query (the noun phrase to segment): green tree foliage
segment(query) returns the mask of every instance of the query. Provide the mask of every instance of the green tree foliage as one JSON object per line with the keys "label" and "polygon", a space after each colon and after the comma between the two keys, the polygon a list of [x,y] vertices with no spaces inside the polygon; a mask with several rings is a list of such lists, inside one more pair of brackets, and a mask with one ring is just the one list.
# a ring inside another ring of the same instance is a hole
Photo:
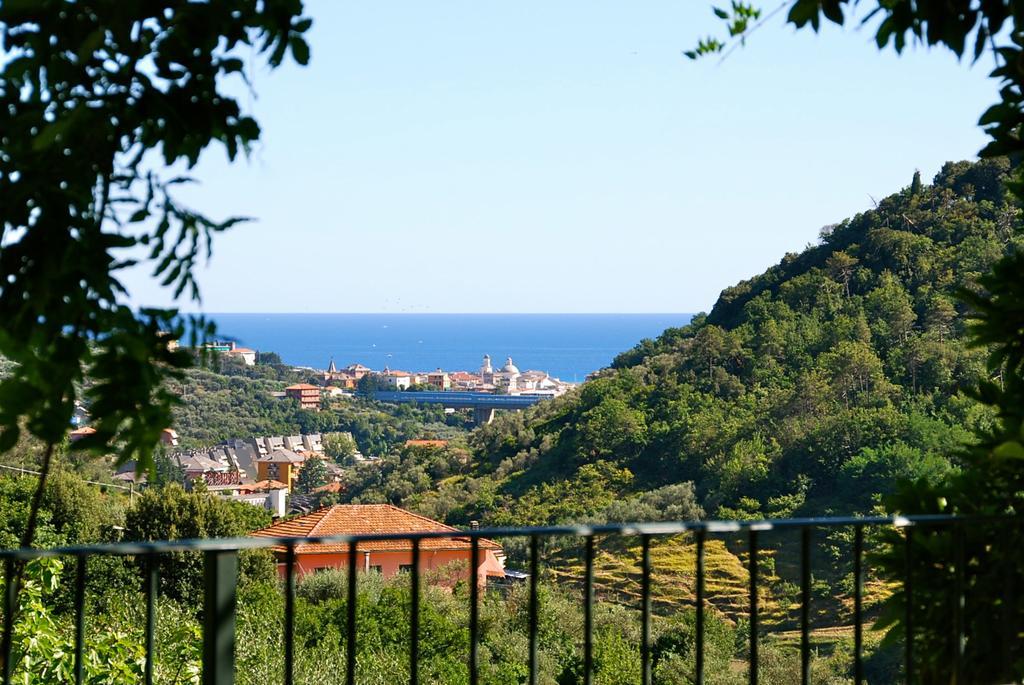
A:
{"label": "green tree foliage", "polygon": [[300,471],[297,484],[300,492],[307,494],[324,485],[328,482],[329,475],[325,464],[323,460],[319,458],[309,458],[304,462]]}
{"label": "green tree foliage", "polygon": [[349,433],[333,433],[323,437],[323,443],[324,453],[333,460],[339,463],[348,463],[355,455],[358,449],[355,441]]}
{"label": "green tree foliage", "polygon": [[[233,502],[200,492],[186,492],[180,485],[172,484],[159,489],[153,488],[144,492],[126,514],[124,539],[128,541],[145,541],[242,537],[271,523],[270,512],[246,503]],[[198,553],[187,552],[162,555],[159,559],[160,590],[162,594],[173,599],[197,605],[202,592],[202,558]],[[266,580],[273,577],[273,566],[267,553],[260,551],[243,551],[240,555],[240,567],[243,580]],[[139,558],[140,572],[145,560]]]}
{"label": "green tree foliage", "polygon": [[296,401],[273,396],[290,383],[305,379],[296,378],[294,369],[285,374],[266,367],[247,367],[240,365],[223,365],[218,369],[189,369],[181,381],[172,382],[169,386],[182,400],[174,411],[174,425],[185,448],[196,448],[213,445],[229,439],[271,435],[291,435],[303,433],[350,433],[362,454],[383,455],[395,450],[407,440],[433,435],[443,439],[456,438],[467,433],[460,417],[447,417],[439,405],[395,405],[358,398],[340,398],[320,411],[303,410]]}
{"label": "green tree foliage", "polygon": [[147,468],[162,429],[170,425],[174,397],[163,384],[191,362],[187,352],[168,349],[167,340],[185,335],[187,322],[199,335],[209,330],[202,319],[184,319],[173,309],[132,309],[118,273],[141,260],[175,297],[200,298],[192,272],[197,260],[210,252],[212,237],[240,220],[215,221],[177,202],[174,191],[186,180],[170,166],[194,167],[205,148],[220,142],[232,160],[259,138],[259,126],[243,111],[225,83],[233,78],[244,82],[246,59],[260,53],[272,68],[281,64],[289,50],[298,63],[306,64],[309,51],[302,35],[312,22],[301,17],[301,0],[271,3],[248,0],[203,3],[165,2],[80,4],[75,2],[5,3],[0,7],[4,59],[0,63],[0,224],[4,247],[0,257],[0,354],[17,364],[0,383],[0,452],[12,448],[23,428],[52,447],[63,440],[85,378],[96,434],[75,447],[116,450]]}
{"label": "green tree foliage", "polygon": [[[102,492],[98,487],[85,483],[74,475],[58,471],[47,481],[38,516],[37,545],[49,547],[86,543],[109,539],[110,527],[123,523],[127,498]],[[24,533],[36,484],[33,477],[4,475],[0,479],[0,548],[9,549],[17,546]]]}
{"label": "green tree foliage", "polygon": [[[30,563],[19,593],[17,618],[13,627],[12,682],[39,685],[57,685],[74,681],[74,629],[70,616],[58,616],[45,599],[59,589],[64,563],[61,559],[40,559]],[[144,644],[117,627],[107,626],[106,630],[91,636],[83,650],[83,682],[113,685],[130,685],[142,681],[145,658]]]}
{"label": "green tree foliage", "polygon": [[[972,347],[988,352],[984,367],[975,369],[980,382],[974,394],[997,418],[977,428],[974,442],[958,455],[963,468],[933,480],[919,479],[901,488],[888,503],[891,508],[908,513],[1018,514],[1022,511],[1024,436],[1024,254],[1020,249],[1019,207],[1024,198],[1024,169],[1018,166],[1007,174],[992,162],[980,164],[946,164],[935,181],[956,196],[1002,208],[993,216],[994,244],[966,236],[955,245],[973,278],[959,283],[958,296],[969,305],[969,334]],[[1024,605],[1002,590],[1020,584],[1024,557],[1003,526],[969,526],[965,540],[956,543],[950,533],[924,530],[913,537],[912,553],[922,560],[916,567],[914,605],[902,588],[890,598],[886,622],[895,626],[889,637],[915,640],[920,663],[919,678],[922,682],[949,682],[954,653],[963,647],[967,682],[1018,681],[1024,674],[1024,655],[1016,638],[1024,624]],[[910,42],[947,48],[957,55],[973,54],[975,61],[990,49],[997,64],[990,76],[1000,82],[999,98],[978,121],[992,139],[980,154],[986,158],[1019,157],[1024,147],[1024,42],[1018,22],[1024,15],[1024,4],[1018,0],[951,4],[872,1],[863,23],[870,21],[879,49],[891,44],[898,53]],[[842,25],[855,17],[857,0],[794,0],[788,3],[788,21],[798,28],[810,26],[817,32],[823,19]],[[918,238],[894,241],[882,235],[882,244],[898,258],[895,273],[917,282],[930,273],[942,276],[927,244]],[[932,383],[956,376],[955,361],[936,346],[916,344],[904,354],[912,369],[912,386],[917,386],[917,370],[925,363]],[[953,645],[951,631],[956,613],[948,588],[955,575],[974,590],[963,619],[968,635],[966,645]],[[902,578],[903,535],[893,534],[879,561],[893,578]],[[939,298],[924,312],[928,327],[943,334],[953,317],[949,307]],[[734,8],[732,12],[716,11],[731,35],[742,41],[748,32],[747,13]],[[726,44],[713,38],[701,40],[692,57],[722,51]],[[919,630],[909,639],[902,619],[909,611],[916,615]],[[884,303],[891,318],[900,308],[890,292]],[[964,224],[949,219],[946,231],[958,237]],[[992,610],[999,611],[1000,625],[992,623]],[[890,317],[888,333],[900,333]],[[1004,187],[1010,191],[1013,201],[1007,202]],[[918,228],[905,213],[904,222]]]}
{"label": "green tree foliage", "polygon": [[433,491],[439,482],[457,478],[468,471],[468,456],[465,451],[456,447],[424,447],[412,446],[387,454],[378,461],[359,464],[346,473],[344,501],[359,503],[388,503],[401,506],[411,505],[417,495]]}
{"label": "green tree foliage", "polygon": [[[881,200],[876,208],[823,230],[820,244],[788,256],[762,274],[724,290],[711,312],[620,355],[611,368],[569,395],[518,414],[502,416],[471,434],[476,467],[457,483],[442,483],[433,495],[414,496],[410,503],[466,521],[551,523],[581,516],[602,518],[605,505],[663,487],[693,483],[697,505],[713,517],[870,513],[902,476],[935,482],[960,466],[952,451],[970,440],[972,429],[991,425],[994,414],[970,402],[965,395],[986,372],[986,350],[968,342],[968,308],[957,304],[957,292],[984,287],[984,275],[1002,256],[1019,249],[1024,242],[1001,229],[1005,214],[1017,211],[1004,194],[988,191],[982,196],[963,178],[1001,178],[1009,171],[1004,159],[968,164],[950,163],[915,195],[906,190]],[[593,468],[602,473],[629,471],[631,478],[589,478]]]}

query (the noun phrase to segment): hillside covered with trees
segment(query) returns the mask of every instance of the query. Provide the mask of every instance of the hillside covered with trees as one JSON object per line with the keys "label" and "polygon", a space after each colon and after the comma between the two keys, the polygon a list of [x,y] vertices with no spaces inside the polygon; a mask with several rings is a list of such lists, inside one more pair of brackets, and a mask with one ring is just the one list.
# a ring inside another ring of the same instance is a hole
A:
{"label": "hillside covered with trees", "polygon": [[710,312],[620,355],[611,367],[570,395],[520,413],[506,414],[471,435],[476,471],[411,496],[406,503],[456,523],[479,518],[489,524],[537,524],[586,518],[639,519],[664,515],[667,500],[721,519],[869,512],[899,479],[933,479],[957,466],[956,451],[976,428],[990,424],[992,415],[970,397],[970,390],[985,373],[986,351],[967,346],[967,310],[957,293],[976,288],[977,280],[1005,253],[1020,248],[1020,210],[1003,191],[1002,180],[1010,165],[1005,160],[947,163],[928,186],[915,174],[912,184],[861,214],[821,230],[820,241],[753,278],[726,289]]}
{"label": "hillside covered with trees", "polygon": [[[451,439],[466,435],[464,416],[446,416],[440,406],[391,405],[358,398],[340,398],[327,401],[320,411],[303,410],[296,401],[274,396],[290,384],[311,380],[301,370],[278,363],[262,363],[250,366],[224,359],[216,359],[209,367],[188,369],[182,381],[170,383],[170,388],[180,400],[174,411],[174,426],[186,448],[210,446],[229,439],[266,435],[344,432],[351,433],[362,453],[376,456],[386,454],[409,439],[426,438]],[[275,360],[277,354],[264,355]]]}

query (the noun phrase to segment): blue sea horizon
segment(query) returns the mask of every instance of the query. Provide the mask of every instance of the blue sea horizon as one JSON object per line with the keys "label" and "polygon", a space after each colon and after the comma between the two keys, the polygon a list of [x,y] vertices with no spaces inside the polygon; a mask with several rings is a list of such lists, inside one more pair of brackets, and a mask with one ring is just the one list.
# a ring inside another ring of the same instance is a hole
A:
{"label": "blue sea horizon", "polygon": [[387,367],[409,371],[454,370],[477,370],[485,353],[498,366],[510,356],[521,370],[538,369],[569,382],[581,382],[589,374],[609,365],[616,355],[633,347],[643,339],[658,336],[664,329],[686,325],[694,315],[687,313],[639,314],[499,314],[385,313],[355,314],[335,313],[207,313],[207,317],[217,323],[219,338],[236,340],[239,345],[265,352],[277,352],[287,364],[322,369],[332,360],[340,367],[357,362],[377,370]]}

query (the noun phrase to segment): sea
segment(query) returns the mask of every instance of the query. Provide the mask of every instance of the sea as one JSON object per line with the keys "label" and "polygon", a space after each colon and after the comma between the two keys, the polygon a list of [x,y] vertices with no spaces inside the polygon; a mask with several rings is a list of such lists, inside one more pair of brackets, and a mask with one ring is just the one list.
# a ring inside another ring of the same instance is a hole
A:
{"label": "sea", "polygon": [[340,368],[357,362],[377,371],[386,368],[416,372],[441,368],[447,371],[479,369],[484,354],[489,354],[496,369],[510,356],[519,370],[542,370],[564,381],[582,382],[587,375],[609,365],[616,355],[637,345],[642,339],[657,337],[664,329],[686,325],[693,316],[685,313],[643,314],[306,314],[209,313],[218,326],[217,338],[235,340],[239,346],[278,353],[286,364],[324,370],[332,360]]}

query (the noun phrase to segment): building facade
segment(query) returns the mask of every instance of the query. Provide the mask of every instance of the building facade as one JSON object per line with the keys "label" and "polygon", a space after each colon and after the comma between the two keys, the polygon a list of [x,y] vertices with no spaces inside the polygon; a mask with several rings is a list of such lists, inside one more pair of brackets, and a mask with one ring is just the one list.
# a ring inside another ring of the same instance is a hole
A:
{"label": "building facade", "polygon": [[[252,534],[256,537],[311,538],[324,536],[392,533],[447,532],[457,534],[450,538],[428,538],[420,541],[419,572],[448,570],[451,574],[439,573],[453,580],[470,577],[482,588],[489,578],[504,578],[504,557],[501,546],[490,540],[480,538],[476,565],[471,564],[471,544],[469,538],[459,536],[463,531],[391,505],[374,504],[370,505],[335,505],[298,517],[276,523]],[[348,544],[300,544],[295,547],[296,573],[300,576],[326,569],[344,569],[355,563],[362,572],[378,572],[388,578],[412,568],[412,545],[408,540],[365,541],[358,544],[353,558]],[[285,547],[272,549],[277,557],[279,572],[285,574]]]}
{"label": "building facade", "polygon": [[288,386],[285,390],[285,396],[298,401],[302,409],[319,410],[321,402],[321,391],[319,387],[314,385],[303,383]]}

